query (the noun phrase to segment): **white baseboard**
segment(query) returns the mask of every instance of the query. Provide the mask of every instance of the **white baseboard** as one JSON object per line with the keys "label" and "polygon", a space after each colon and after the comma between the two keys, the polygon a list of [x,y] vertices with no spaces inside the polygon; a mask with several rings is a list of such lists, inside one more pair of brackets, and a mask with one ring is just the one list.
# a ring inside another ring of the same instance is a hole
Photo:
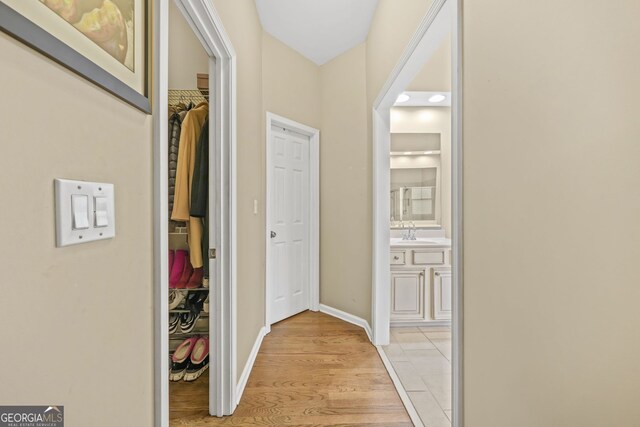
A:
{"label": "white baseboard", "polygon": [[238,405],[242,396],[260,348],[263,339],[267,332],[265,327],[262,327],[259,332],[251,352],[247,361],[245,365],[241,376],[237,383],[236,392],[236,405]]}
{"label": "white baseboard", "polygon": [[372,331],[370,326],[368,322],[361,318],[356,316],[323,304],[319,304],[319,311],[360,327],[364,329],[370,341],[372,341]]}
{"label": "white baseboard", "polygon": [[375,346],[385,367],[389,374],[400,397],[402,402],[406,409],[415,427],[424,427],[424,426],[415,408],[403,386],[391,363],[381,346]]}

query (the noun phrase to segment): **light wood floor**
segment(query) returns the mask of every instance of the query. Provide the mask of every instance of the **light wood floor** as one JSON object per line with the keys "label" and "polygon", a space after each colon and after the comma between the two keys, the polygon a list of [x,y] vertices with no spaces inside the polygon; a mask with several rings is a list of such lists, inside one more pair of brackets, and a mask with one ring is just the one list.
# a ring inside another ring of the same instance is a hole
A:
{"label": "light wood floor", "polygon": [[321,313],[305,312],[272,326],[271,333],[265,337],[240,403],[233,416],[222,418],[206,417],[207,409],[206,378],[202,378],[193,384],[171,384],[171,426],[197,426],[232,425],[246,426],[259,425],[282,426],[289,425],[340,426],[412,426],[409,417],[375,348],[369,341],[363,329]]}

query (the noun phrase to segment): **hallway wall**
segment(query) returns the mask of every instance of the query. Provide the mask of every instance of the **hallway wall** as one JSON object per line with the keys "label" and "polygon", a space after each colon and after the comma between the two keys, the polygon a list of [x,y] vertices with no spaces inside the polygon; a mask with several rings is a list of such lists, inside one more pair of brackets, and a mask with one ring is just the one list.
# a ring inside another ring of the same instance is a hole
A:
{"label": "hallway wall", "polygon": [[369,320],[371,313],[371,269],[366,267],[370,264],[371,230],[366,221],[361,220],[369,215],[371,200],[370,194],[362,190],[368,186],[368,178],[366,172],[369,168],[367,139],[366,80],[366,45],[361,44],[320,67],[322,86],[321,106],[322,110],[322,127],[320,149],[321,203],[321,275],[320,297],[321,303]]}
{"label": "hallway wall", "polygon": [[254,2],[250,0],[214,0],[214,5],[230,38],[237,55],[237,220],[237,304],[238,308],[237,323],[237,377],[240,377],[260,329],[264,326],[264,216],[261,211],[259,215],[253,215],[253,200],[259,200],[262,205],[264,198],[264,173],[262,100],[262,29]]}
{"label": "hallway wall", "polygon": [[638,100],[640,96],[640,25],[640,1],[599,2],[576,0],[554,1],[464,0],[464,136],[465,424],[474,427],[604,426],[633,427],[640,425],[640,367],[640,311],[637,306],[640,299],[640,199],[638,191],[640,184],[640,126]]}
{"label": "hallway wall", "polygon": [[[151,426],[153,421],[152,212],[152,160],[151,117],[116,99],[99,88],[0,32],[0,91],[3,95],[0,111],[0,126],[3,142],[0,163],[3,179],[0,195],[4,207],[0,212],[0,258],[2,266],[0,309],[3,369],[0,373],[0,403],[21,405],[64,404],[67,425],[106,427],[117,425]],[[54,177],[115,183],[116,235],[114,239],[61,248],[55,248]],[[105,417],[103,408],[117,408]]]}

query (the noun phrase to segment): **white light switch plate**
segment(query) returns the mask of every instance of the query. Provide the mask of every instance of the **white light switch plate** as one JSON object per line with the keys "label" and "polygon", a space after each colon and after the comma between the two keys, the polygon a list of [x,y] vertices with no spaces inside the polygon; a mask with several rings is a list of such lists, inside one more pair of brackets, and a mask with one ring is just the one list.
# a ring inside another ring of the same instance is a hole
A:
{"label": "white light switch plate", "polygon": [[[56,210],[56,246],[60,247],[98,240],[113,238],[115,234],[114,184],[58,179],[54,179]],[[87,196],[88,206],[88,228],[74,229],[74,214],[72,206],[72,196]],[[106,205],[99,209],[96,217],[96,197],[103,206],[106,199]],[[103,224],[106,220],[107,226],[97,226],[97,224]],[[106,212],[103,211],[106,206]]]}

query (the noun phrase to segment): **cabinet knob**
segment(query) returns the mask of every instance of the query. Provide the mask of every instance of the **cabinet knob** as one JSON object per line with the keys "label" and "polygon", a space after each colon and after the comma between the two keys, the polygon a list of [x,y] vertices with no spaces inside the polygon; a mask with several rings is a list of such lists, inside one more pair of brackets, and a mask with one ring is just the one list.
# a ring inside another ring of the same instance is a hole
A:
{"label": "cabinet knob", "polygon": [[397,256],[394,256],[394,260],[399,260],[400,259],[399,256],[395,255]]}

